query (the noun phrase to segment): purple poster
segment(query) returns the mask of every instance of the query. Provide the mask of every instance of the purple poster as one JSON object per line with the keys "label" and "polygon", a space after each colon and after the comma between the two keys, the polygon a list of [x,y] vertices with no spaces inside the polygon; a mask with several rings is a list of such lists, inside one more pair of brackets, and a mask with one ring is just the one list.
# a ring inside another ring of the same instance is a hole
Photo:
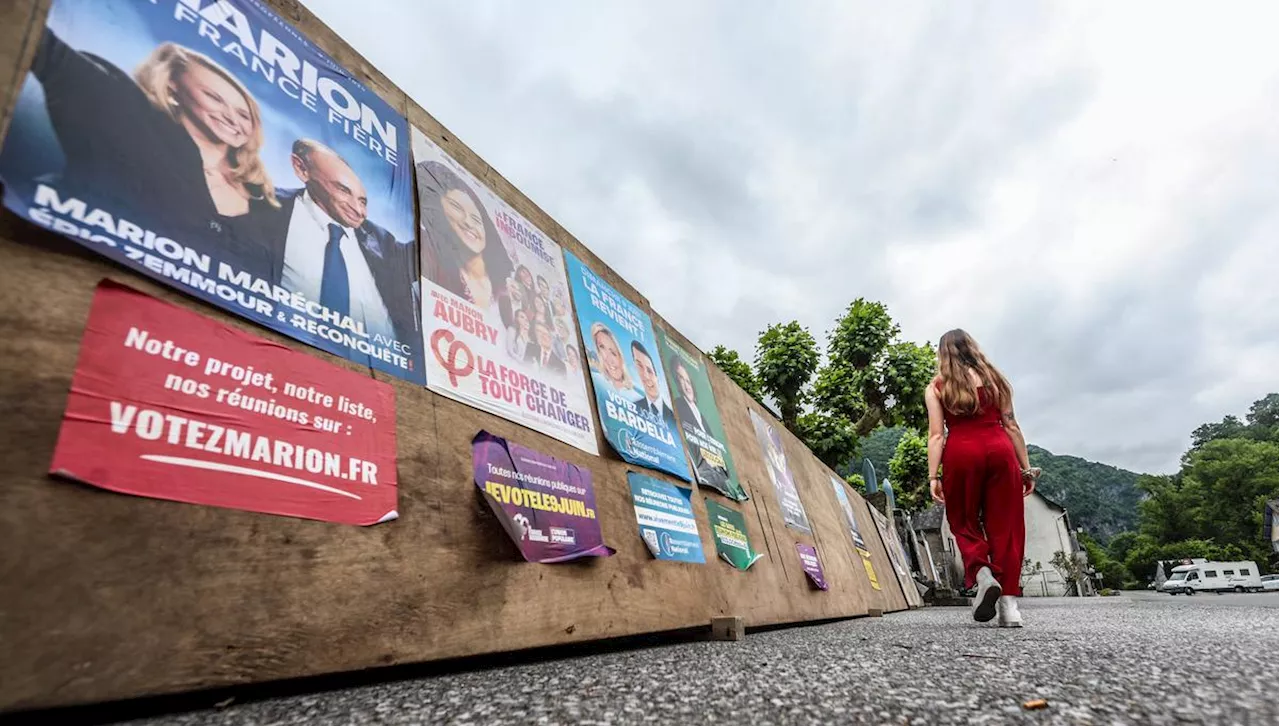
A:
{"label": "purple poster", "polygon": [[818,554],[814,547],[797,542],[795,546],[799,556],[802,566],[812,585],[822,590],[827,590],[828,586],[825,580]]}
{"label": "purple poster", "polygon": [[545,563],[563,562],[583,557],[612,555],[615,551],[604,544],[598,519],[590,471],[482,431],[473,440],[473,463],[475,484],[527,561]]}

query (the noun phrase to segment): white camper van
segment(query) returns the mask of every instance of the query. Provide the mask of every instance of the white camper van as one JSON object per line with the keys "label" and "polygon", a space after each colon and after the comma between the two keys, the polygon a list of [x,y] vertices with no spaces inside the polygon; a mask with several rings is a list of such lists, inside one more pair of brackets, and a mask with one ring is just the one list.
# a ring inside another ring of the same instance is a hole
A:
{"label": "white camper van", "polygon": [[1172,595],[1181,593],[1189,595],[1207,592],[1255,592],[1263,589],[1260,573],[1254,562],[1213,562],[1200,560],[1173,568],[1171,575],[1159,589]]}

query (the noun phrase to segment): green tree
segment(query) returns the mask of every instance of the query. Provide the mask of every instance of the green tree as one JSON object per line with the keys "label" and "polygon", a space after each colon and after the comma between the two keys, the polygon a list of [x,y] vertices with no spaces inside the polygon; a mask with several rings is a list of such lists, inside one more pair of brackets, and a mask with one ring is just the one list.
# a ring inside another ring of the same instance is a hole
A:
{"label": "green tree", "polygon": [[1103,587],[1115,589],[1124,589],[1126,585],[1132,585],[1130,575],[1123,562],[1114,558],[1111,553],[1086,532],[1082,532],[1079,536],[1080,543],[1087,555],[1089,563],[1099,575]]}
{"label": "green tree", "polygon": [[862,475],[858,473],[849,473],[843,479],[860,494],[864,496],[866,495],[866,483]]}
{"label": "green tree", "polygon": [[1113,536],[1107,544],[1107,550],[1110,557],[1118,562],[1123,563],[1134,546],[1138,536],[1136,532],[1130,531],[1126,531]]}
{"label": "green tree", "polygon": [[1235,415],[1228,415],[1220,422],[1203,424],[1194,430],[1192,434],[1192,444],[1191,451],[1197,450],[1211,441],[1239,437],[1245,435],[1246,427]]}
{"label": "green tree", "polygon": [[750,396],[763,405],[763,396],[761,392],[759,381],[749,363],[741,359],[737,351],[729,349],[722,345],[717,345],[708,355],[718,368],[732,380]]}
{"label": "green tree", "polygon": [[913,430],[908,429],[899,441],[893,457],[889,462],[889,477],[894,486],[896,506],[908,511],[916,511],[927,505],[930,500],[928,489],[928,453],[926,440]]}
{"label": "green tree", "polygon": [[1131,577],[1140,583],[1144,584],[1153,580],[1161,550],[1160,543],[1151,534],[1139,533],[1135,538],[1123,562]]}
{"label": "green tree", "polygon": [[900,330],[883,304],[860,298],[852,302],[828,334],[825,366],[813,335],[796,321],[771,325],[759,335],[753,369],[744,365],[736,353],[718,346],[709,356],[728,374],[759,401],[767,394],[776,403],[782,422],[832,468],[844,471],[855,468],[859,441],[881,426],[908,426],[923,429],[927,422],[922,393],[935,372],[936,358],[933,347],[901,340]]}
{"label": "green tree", "polygon": [[879,426],[905,425],[923,429],[928,421],[923,402],[923,392],[936,370],[936,354],[931,346],[900,340],[900,328],[892,319],[886,306],[881,303],[858,298],[850,304],[828,335],[826,365],[819,370],[813,389],[813,400],[817,411],[848,420],[859,438],[864,437]]}
{"label": "green tree", "polygon": [[834,470],[839,468],[849,460],[852,451],[856,451],[857,439],[851,427],[846,420],[815,412],[809,412],[799,416],[793,431],[823,463]]}
{"label": "green tree", "polygon": [[1190,538],[1197,531],[1190,516],[1195,503],[1192,494],[1184,490],[1182,474],[1165,476],[1142,475],[1137,482],[1137,486],[1147,497],[1138,504],[1139,520],[1139,532],[1148,536],[1156,543],[1178,541]]}
{"label": "green tree", "polygon": [[1184,462],[1195,452],[1214,441],[1229,439],[1244,439],[1265,442],[1276,442],[1280,428],[1277,424],[1278,410],[1280,395],[1272,393],[1254,402],[1243,423],[1234,415],[1225,416],[1220,422],[1204,424],[1196,429],[1192,435],[1192,446],[1184,456]]}
{"label": "green tree", "polygon": [[1056,570],[1067,585],[1067,594],[1078,593],[1079,585],[1083,577],[1083,566],[1075,556],[1060,550],[1054,553],[1049,564]]}
{"label": "green tree", "polygon": [[1249,428],[1267,430],[1268,433],[1274,433],[1276,429],[1280,429],[1280,393],[1269,393],[1264,397],[1253,402],[1253,406],[1249,406],[1249,415],[1243,418],[1249,422]]}
{"label": "green tree", "polygon": [[1197,501],[1187,512],[1200,537],[1210,538],[1222,545],[1235,545],[1255,561],[1267,561],[1269,554],[1269,544],[1263,535],[1263,512],[1267,500],[1275,497],[1280,483],[1277,468],[1280,450],[1275,442],[1233,438],[1212,440],[1190,455],[1183,475]]}
{"label": "green tree", "polygon": [[760,383],[760,389],[777,403],[782,422],[787,428],[797,433],[797,421],[808,396],[808,385],[819,363],[820,355],[816,341],[808,330],[795,321],[787,323],[770,325],[758,338],[755,365],[756,376]]}

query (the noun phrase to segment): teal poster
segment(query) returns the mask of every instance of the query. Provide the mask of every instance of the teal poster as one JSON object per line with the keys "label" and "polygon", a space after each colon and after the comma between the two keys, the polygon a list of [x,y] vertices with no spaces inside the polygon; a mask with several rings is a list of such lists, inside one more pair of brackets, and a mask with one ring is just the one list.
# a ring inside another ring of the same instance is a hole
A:
{"label": "teal poster", "polygon": [[694,477],[700,486],[711,488],[732,499],[742,501],[748,498],[739,482],[709,378],[701,356],[690,352],[670,338],[660,328],[656,330],[659,346],[662,351],[681,431],[693,466]]}
{"label": "teal poster", "polygon": [[686,481],[692,480],[666,382],[662,359],[650,317],[619,293],[567,250],[565,256],[572,293],[596,399],[599,418],[606,439],[624,461],[667,472]]}
{"label": "teal poster", "polygon": [[745,571],[763,557],[752,549],[744,519],[741,513],[707,498],[705,502],[718,555],[722,559],[740,570]]}
{"label": "teal poster", "polygon": [[704,556],[691,501],[692,489],[678,486],[640,473],[627,472],[637,520],[642,538],[653,555],[657,559],[696,563],[705,563]]}

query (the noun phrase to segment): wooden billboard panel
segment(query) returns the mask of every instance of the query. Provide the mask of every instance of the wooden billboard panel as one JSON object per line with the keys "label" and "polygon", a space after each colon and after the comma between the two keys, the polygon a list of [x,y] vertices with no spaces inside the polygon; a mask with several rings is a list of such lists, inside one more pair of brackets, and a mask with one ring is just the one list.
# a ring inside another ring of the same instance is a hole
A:
{"label": "wooden billboard panel", "polygon": [[[810,536],[786,528],[747,411],[769,415],[712,364],[707,369],[748,501],[739,504],[702,489],[692,498],[707,561],[701,565],[654,561],[639,536],[624,465],[600,439],[600,457],[260,328],[118,267],[71,242],[4,213],[0,221],[0,403],[8,413],[0,425],[0,454],[6,462],[0,492],[0,626],[0,712],[104,701],[705,626],[715,617],[741,617],[747,627],[855,616],[907,608],[861,498],[851,495],[883,590],[873,591],[852,547],[829,482],[831,473],[790,433],[778,427],[814,532]],[[94,288],[105,277],[275,342],[390,383],[396,394],[400,519],[376,527],[355,527],[118,495],[47,477]],[[482,429],[591,470],[604,537],[617,555],[558,566],[524,563],[472,485],[471,438]],[[540,229],[652,315],[646,299],[293,0],[267,2],[394,106]],[[4,72],[6,125],[49,0],[22,0],[0,10],[0,61]],[[753,546],[764,557],[744,573],[717,559],[706,515],[706,496],[743,512]],[[796,554],[797,541],[817,547],[831,589],[810,589]],[[654,313],[655,323],[696,349]]]}

